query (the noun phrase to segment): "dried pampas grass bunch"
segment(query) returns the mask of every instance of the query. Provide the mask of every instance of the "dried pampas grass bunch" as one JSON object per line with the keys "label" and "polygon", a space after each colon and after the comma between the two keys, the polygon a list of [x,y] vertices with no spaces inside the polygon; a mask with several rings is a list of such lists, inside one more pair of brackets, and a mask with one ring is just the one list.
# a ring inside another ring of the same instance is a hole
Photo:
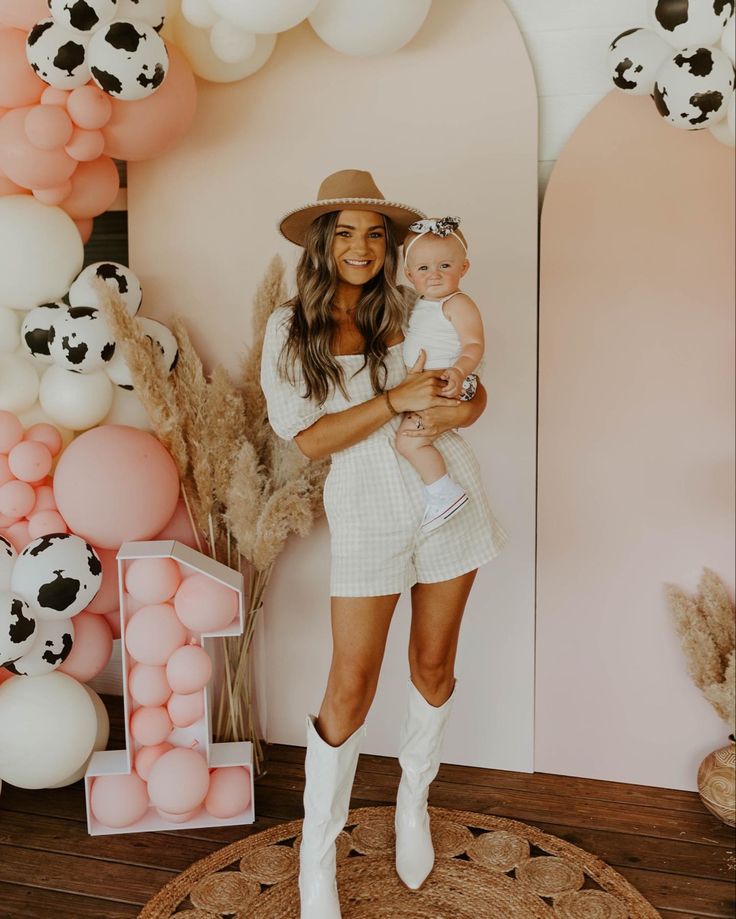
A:
{"label": "dried pampas grass bunch", "polygon": [[208,378],[182,322],[176,319],[171,326],[179,351],[175,370],[170,373],[160,360],[155,346],[126,308],[118,294],[101,281],[97,286],[104,315],[131,371],[136,392],[147,411],[157,437],[170,452],[178,468],[182,491],[200,551],[240,571],[244,560],[250,585],[244,635],[224,639],[224,684],[213,725],[216,741],[252,740],[256,775],[261,772],[262,752],[254,710],[251,645],[266,586],[278,556],[291,532],[304,536],[322,511],[322,489],[329,461],[309,462],[294,445],[275,436],[268,422],[265,399],[259,383],[262,346],[268,317],[286,298],[283,261],[277,256],[272,260],[254,298],[252,314],[252,345],[243,359],[237,386],[221,366],[216,366]]}
{"label": "dried pampas grass bunch", "polygon": [[724,584],[712,570],[704,568],[698,587],[698,594],[692,597],[674,585],[667,585],[668,599],[686,658],[689,672],[694,682],[724,721],[729,725],[731,734],[736,733],[736,716],[734,710],[736,703],[736,611]]}

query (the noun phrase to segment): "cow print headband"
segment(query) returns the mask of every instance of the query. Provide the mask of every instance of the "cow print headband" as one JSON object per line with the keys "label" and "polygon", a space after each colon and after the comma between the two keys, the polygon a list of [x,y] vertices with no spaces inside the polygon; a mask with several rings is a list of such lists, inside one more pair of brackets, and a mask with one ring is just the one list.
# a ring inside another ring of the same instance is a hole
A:
{"label": "cow print headband", "polygon": [[456,217],[447,216],[440,218],[432,218],[422,219],[413,223],[409,227],[409,232],[417,234],[404,249],[404,264],[406,265],[409,252],[413,244],[420,238],[428,233],[444,238],[450,235],[454,236],[460,243],[467,256],[467,247],[463,240],[455,231],[460,226],[460,219]]}

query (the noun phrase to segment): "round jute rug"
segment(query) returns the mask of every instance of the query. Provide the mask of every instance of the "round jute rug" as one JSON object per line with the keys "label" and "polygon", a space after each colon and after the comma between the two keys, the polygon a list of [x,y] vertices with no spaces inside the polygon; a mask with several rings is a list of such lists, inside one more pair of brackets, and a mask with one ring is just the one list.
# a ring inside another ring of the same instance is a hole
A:
{"label": "round jute rug", "polygon": [[[436,853],[435,867],[420,892],[406,889],[396,874],[394,864],[394,807],[352,809],[337,846],[337,876],[343,919],[656,919],[660,915],[623,877],[597,857],[565,841],[523,823],[499,817],[430,807],[432,835]],[[265,831],[228,846],[199,861],[166,885],[140,912],[141,919],[299,919],[297,879],[301,821],[294,821]]]}

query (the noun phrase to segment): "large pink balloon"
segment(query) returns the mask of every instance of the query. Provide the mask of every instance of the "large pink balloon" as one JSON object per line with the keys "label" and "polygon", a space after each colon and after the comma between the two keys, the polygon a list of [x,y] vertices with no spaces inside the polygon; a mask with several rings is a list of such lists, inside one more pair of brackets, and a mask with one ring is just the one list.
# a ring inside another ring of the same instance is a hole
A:
{"label": "large pink balloon", "polygon": [[[27,106],[38,102],[47,85],[38,78],[28,63],[26,56],[26,33],[16,28],[0,28],[0,107],[11,109],[21,106]],[[0,0],[0,20],[2,1]]]}
{"label": "large pink balloon", "polygon": [[68,197],[62,202],[61,207],[74,219],[92,218],[106,211],[115,199],[119,188],[119,175],[113,162],[108,156],[101,156],[90,162],[80,162],[71,179],[72,190]]}
{"label": "large pink balloon", "polygon": [[62,148],[53,150],[44,150],[36,148],[28,139],[25,128],[25,120],[32,107],[21,107],[8,112],[0,121],[0,168],[10,180],[21,186],[34,189],[45,189],[57,186],[69,179],[77,167],[77,161],[71,158]]}
{"label": "large pink balloon", "polygon": [[156,92],[142,100],[130,102],[112,99],[112,116],[103,129],[106,143],[105,153],[114,158],[128,160],[142,160],[158,156],[178,143],[190,127],[196,108],[196,85],[193,73],[184,55],[174,46],[167,43],[169,58],[169,68],[166,78]]}
{"label": "large pink balloon", "polygon": [[48,17],[49,11],[46,0],[0,0],[0,24],[28,32],[36,22]]}
{"label": "large pink balloon", "polygon": [[179,495],[179,480],[175,464],[168,452],[154,436],[137,428],[115,425],[104,425],[84,432],[71,442],[59,459],[54,476],[54,493],[58,508],[72,531],[100,548],[117,549],[123,542],[152,539],[173,515]]}

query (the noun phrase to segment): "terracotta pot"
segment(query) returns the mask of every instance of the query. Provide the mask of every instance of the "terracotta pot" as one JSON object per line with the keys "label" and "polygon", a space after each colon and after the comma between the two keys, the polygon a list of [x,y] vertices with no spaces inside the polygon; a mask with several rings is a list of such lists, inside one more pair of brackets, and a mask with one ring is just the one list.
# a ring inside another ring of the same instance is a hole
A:
{"label": "terracotta pot", "polygon": [[712,752],[705,757],[698,770],[697,779],[700,796],[707,809],[729,826],[736,827],[736,737],[731,733],[729,744]]}

